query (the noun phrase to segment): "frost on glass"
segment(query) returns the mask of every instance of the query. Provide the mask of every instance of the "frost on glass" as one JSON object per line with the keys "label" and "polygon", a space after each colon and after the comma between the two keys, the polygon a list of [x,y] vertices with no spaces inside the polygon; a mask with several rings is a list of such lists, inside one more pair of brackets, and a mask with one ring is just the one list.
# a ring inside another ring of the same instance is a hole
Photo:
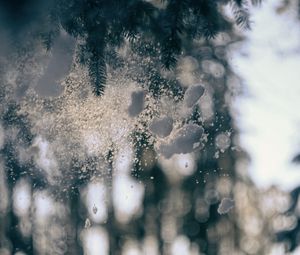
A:
{"label": "frost on glass", "polygon": [[220,205],[219,203],[218,212],[220,214],[225,214],[229,212],[233,207],[234,205],[234,201],[232,199],[228,198],[223,198],[221,201]]}
{"label": "frost on glass", "polygon": [[[103,89],[97,97],[93,91],[94,85],[91,73],[98,71],[83,63],[91,61],[91,53],[84,46],[85,40],[89,39],[85,33],[75,39],[71,36],[74,31],[60,27],[50,49],[46,49],[40,40],[24,40],[24,47],[11,51],[1,58],[0,127],[0,254],[11,254],[160,254],[269,254],[273,235],[269,234],[270,229],[283,230],[293,226],[293,216],[286,221],[278,217],[271,222],[267,220],[288,208],[289,202],[286,196],[275,189],[259,194],[247,174],[248,157],[239,144],[239,134],[235,121],[234,99],[241,91],[240,81],[227,62],[227,46],[237,39],[234,31],[224,31],[206,40],[200,37],[194,40],[184,39],[173,67],[168,69],[162,66],[162,49],[147,36],[138,36],[131,40],[126,37],[123,43],[105,55],[106,80]],[[139,3],[150,2],[160,10],[165,10],[166,4],[162,1],[139,1]],[[259,242],[264,235],[264,242]],[[228,20],[235,18],[229,15]]]}
{"label": "frost on glass", "polygon": [[[119,51],[126,64],[117,67],[108,66],[107,78],[104,93],[96,97],[91,89],[90,73],[77,60],[77,43],[65,38],[62,32],[51,53],[37,47],[29,57],[32,65],[16,55],[3,78],[5,93],[4,101],[10,108],[0,110],[5,116],[0,125],[0,146],[13,154],[9,160],[22,167],[22,179],[13,167],[6,163],[4,176],[9,176],[9,185],[13,185],[13,214],[19,219],[16,224],[21,235],[20,243],[28,244],[32,239],[34,249],[40,254],[52,252],[59,254],[81,251],[87,254],[107,254],[119,250],[126,254],[149,252],[157,254],[182,252],[188,254],[206,250],[202,243],[206,236],[202,229],[215,217],[211,211],[217,212],[216,204],[219,200],[221,190],[214,183],[222,176],[230,176],[229,168],[221,169],[214,156],[217,151],[225,152],[220,158],[228,157],[226,150],[230,152],[231,138],[228,132],[232,124],[223,122],[226,118],[223,112],[223,93],[212,88],[210,79],[220,79],[221,75],[204,70],[196,56],[185,54],[172,71],[160,69],[156,58],[142,58],[136,48],[143,50],[141,46],[124,45]],[[4,182],[1,186],[4,201],[1,205],[1,214],[8,215],[8,184]],[[65,48],[65,43],[74,49],[73,57],[62,58],[60,44]],[[15,92],[20,77],[32,84],[21,92]],[[25,77],[23,67],[17,63],[27,63]],[[44,81],[55,84],[52,91]],[[195,239],[197,235],[203,236],[199,242]],[[202,46],[204,51],[211,48]],[[56,62],[63,64],[62,69]],[[182,225],[177,224],[183,219]],[[215,102],[214,97],[220,98]],[[230,190],[225,195],[229,196]]]}

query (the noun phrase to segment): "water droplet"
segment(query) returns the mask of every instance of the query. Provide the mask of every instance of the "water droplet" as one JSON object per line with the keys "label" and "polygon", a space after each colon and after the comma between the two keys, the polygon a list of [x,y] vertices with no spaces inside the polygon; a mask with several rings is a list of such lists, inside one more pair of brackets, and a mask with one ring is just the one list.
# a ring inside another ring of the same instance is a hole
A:
{"label": "water droplet", "polygon": [[91,227],[91,223],[89,219],[87,218],[85,222],[85,228],[90,228]]}
{"label": "water droplet", "polygon": [[93,209],[93,213],[96,214],[98,210],[98,209],[95,205],[94,203]]}

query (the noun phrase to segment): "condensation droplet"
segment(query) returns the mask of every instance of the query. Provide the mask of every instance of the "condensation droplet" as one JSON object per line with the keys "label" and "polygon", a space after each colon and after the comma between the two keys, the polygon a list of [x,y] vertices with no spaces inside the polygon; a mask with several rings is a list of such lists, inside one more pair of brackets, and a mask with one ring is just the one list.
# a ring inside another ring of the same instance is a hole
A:
{"label": "condensation droplet", "polygon": [[91,223],[89,219],[87,218],[85,222],[85,228],[90,228],[91,227]]}
{"label": "condensation droplet", "polygon": [[94,203],[93,209],[93,213],[96,214],[98,210],[98,209],[95,205]]}

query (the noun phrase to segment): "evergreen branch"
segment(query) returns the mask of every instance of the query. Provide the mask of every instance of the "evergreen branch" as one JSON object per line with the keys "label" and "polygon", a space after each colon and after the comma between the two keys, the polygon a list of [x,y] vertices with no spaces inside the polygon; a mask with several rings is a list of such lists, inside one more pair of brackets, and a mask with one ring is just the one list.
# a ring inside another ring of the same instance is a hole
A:
{"label": "evergreen branch", "polygon": [[98,56],[93,56],[89,64],[88,65],[89,74],[91,79],[91,83],[93,88],[93,91],[96,96],[99,96],[103,94],[104,92],[105,85],[106,81],[106,64],[103,56]]}
{"label": "evergreen branch", "polygon": [[236,24],[241,27],[246,29],[250,29],[251,28],[251,24],[249,11],[245,2],[243,1],[245,0],[238,0],[240,1],[235,0],[232,4],[233,13],[234,15]]}
{"label": "evergreen branch", "polygon": [[161,52],[162,56],[161,59],[163,64],[166,69],[170,69],[176,66],[177,60],[177,56],[181,51],[181,40],[180,35],[184,29],[183,14],[185,8],[186,1],[182,0],[170,0],[163,17],[164,26],[162,30],[165,31],[163,38],[161,42]]}
{"label": "evergreen branch", "polygon": [[196,31],[195,35],[199,38],[203,37],[208,40],[214,38],[220,31],[224,29],[224,27],[227,23],[224,19],[221,13],[219,12],[218,7],[216,1],[204,0],[199,1],[195,0],[191,0],[190,5],[193,12],[196,17],[196,24],[192,24],[192,25]]}
{"label": "evergreen branch", "polygon": [[47,49],[52,47],[52,42],[56,32],[62,27],[71,35],[77,38],[86,38],[86,42],[79,51],[78,58],[80,62],[88,67],[95,94],[99,95],[103,92],[106,79],[106,64],[107,62],[106,49],[112,49],[122,46],[126,38],[132,44],[139,38],[145,36],[151,41],[160,46],[160,59],[164,68],[170,69],[176,66],[178,56],[182,50],[182,38],[191,40],[201,38],[210,39],[215,37],[219,32],[230,28],[229,22],[225,20],[219,8],[219,4],[223,4],[229,1],[233,4],[233,10],[237,25],[250,28],[249,13],[245,5],[244,0],[227,0],[223,1],[201,0],[161,0],[164,4],[165,8],[159,8],[149,2],[142,0],[70,0],[66,1],[60,0],[56,0],[56,21],[49,18],[50,22],[53,26],[52,30],[46,31],[43,39]]}
{"label": "evergreen branch", "polygon": [[84,48],[89,55],[89,57],[86,62],[88,68],[91,81],[91,86],[92,84],[94,95],[98,96],[102,95],[104,91],[106,80],[106,68],[105,53],[107,42],[107,36],[106,38],[107,30],[106,23],[103,19],[102,22],[99,24],[94,25],[87,37],[86,44]]}

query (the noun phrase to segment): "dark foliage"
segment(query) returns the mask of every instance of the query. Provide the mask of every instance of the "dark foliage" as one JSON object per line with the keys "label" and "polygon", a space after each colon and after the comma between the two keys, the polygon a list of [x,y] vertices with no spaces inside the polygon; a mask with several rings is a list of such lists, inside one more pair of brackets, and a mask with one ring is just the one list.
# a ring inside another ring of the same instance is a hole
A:
{"label": "dark foliage", "polygon": [[78,54],[82,64],[88,68],[95,96],[103,93],[106,80],[107,59],[108,49],[116,49],[122,46],[125,41],[133,42],[140,37],[147,37],[160,48],[161,56],[161,62],[164,68],[171,69],[176,65],[177,58],[182,52],[182,40],[186,39],[190,40],[202,38],[208,40],[215,37],[220,32],[226,30],[232,25],[225,19],[221,11],[221,6],[231,1],[237,24],[246,28],[250,26],[248,13],[244,1],[238,0],[225,1],[197,0],[168,0],[162,1],[163,8],[158,8],[150,2],[141,0],[102,0],[53,0],[37,4],[39,1],[14,1],[7,1],[0,9],[4,14],[5,27],[10,27],[12,34],[17,34],[15,38],[19,38],[19,34],[23,36],[25,31],[38,37],[44,44],[46,49],[50,50],[54,39],[62,28],[73,37],[83,41]]}

